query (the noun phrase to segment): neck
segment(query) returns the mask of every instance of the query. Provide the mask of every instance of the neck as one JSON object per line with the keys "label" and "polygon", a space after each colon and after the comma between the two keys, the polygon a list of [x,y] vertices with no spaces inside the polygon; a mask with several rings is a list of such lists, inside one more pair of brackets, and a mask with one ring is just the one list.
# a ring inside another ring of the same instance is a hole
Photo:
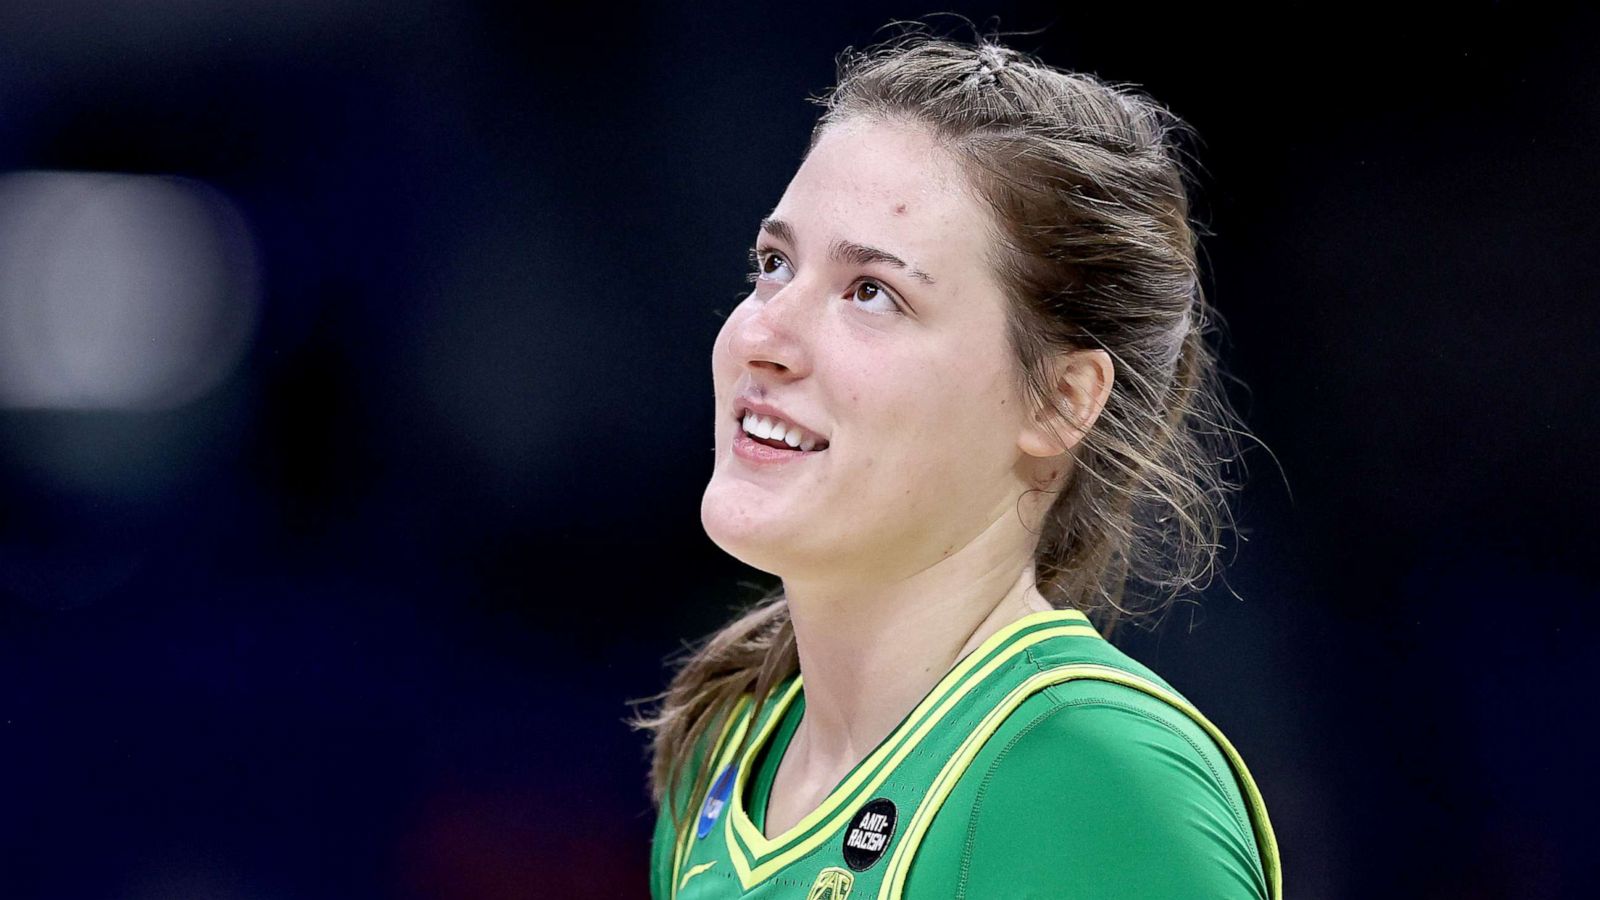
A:
{"label": "neck", "polygon": [[1029,614],[1052,609],[1036,589],[1029,554],[1007,554],[1005,559],[985,558],[982,546],[973,545],[904,581],[854,592],[785,583],[785,592],[795,633],[800,670],[804,679],[805,710],[785,760],[826,783],[833,783],[874,749],[959,660],[1005,626]]}

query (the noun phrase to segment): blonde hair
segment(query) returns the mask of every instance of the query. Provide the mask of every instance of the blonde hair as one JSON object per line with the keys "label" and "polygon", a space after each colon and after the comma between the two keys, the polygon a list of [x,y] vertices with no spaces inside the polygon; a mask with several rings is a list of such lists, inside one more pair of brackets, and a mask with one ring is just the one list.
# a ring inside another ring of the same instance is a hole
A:
{"label": "blonde hair", "polygon": [[[826,108],[811,136],[811,146],[831,123],[858,116],[920,125],[961,162],[1002,231],[991,261],[1008,293],[1008,339],[1016,355],[1018,385],[1036,406],[1071,422],[1048,378],[1047,361],[1064,350],[1100,348],[1116,366],[1113,389],[1095,424],[1072,450],[1072,474],[1046,512],[1034,556],[1037,588],[1054,606],[1082,609],[1109,638],[1120,622],[1158,622],[1180,593],[1208,585],[1222,530],[1232,524],[1226,495],[1241,486],[1224,478],[1224,466],[1237,462],[1237,421],[1218,382],[1217,363],[1204,337],[1216,317],[1203,296],[1183,165],[1177,140],[1188,127],[1149,97],[1090,75],[1059,70],[986,38],[968,45],[915,30],[867,49],[840,55],[838,85],[817,101]],[[716,733],[743,694],[754,693],[757,713],[773,687],[798,669],[794,632],[780,587],[688,652],[654,710],[630,722],[652,734],[651,793],[681,827],[674,791],[702,742]],[[701,764],[683,796],[700,797],[713,773]]]}

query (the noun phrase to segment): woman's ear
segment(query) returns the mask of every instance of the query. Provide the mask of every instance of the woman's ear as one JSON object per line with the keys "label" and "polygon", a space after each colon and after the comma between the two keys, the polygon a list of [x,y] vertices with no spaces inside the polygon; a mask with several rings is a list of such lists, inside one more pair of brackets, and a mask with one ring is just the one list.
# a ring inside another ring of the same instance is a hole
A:
{"label": "woman's ear", "polygon": [[1065,351],[1054,358],[1050,367],[1050,383],[1053,390],[1052,398],[1060,413],[1053,415],[1051,410],[1036,410],[1025,424],[1019,439],[1019,447],[1030,456],[1045,458],[1069,452],[1081,441],[1097,419],[1109,397],[1115,372],[1110,354],[1100,349]]}

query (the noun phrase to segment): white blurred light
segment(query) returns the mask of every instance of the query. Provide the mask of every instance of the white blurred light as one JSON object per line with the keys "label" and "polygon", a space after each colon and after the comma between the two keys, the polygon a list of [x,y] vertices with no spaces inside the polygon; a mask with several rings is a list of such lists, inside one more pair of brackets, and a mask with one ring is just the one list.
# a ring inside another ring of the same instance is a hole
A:
{"label": "white blurred light", "polygon": [[158,410],[180,406],[206,393],[233,369],[247,347],[255,327],[259,294],[256,260],[247,225],[238,210],[214,188],[188,178],[97,173],[23,172],[0,176],[0,406],[28,408]]}

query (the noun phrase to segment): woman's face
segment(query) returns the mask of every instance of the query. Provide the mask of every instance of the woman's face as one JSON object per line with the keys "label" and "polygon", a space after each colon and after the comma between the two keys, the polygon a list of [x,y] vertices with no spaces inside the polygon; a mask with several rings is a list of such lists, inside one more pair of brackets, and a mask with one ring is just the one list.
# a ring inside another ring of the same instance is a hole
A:
{"label": "woman's face", "polygon": [[[914,575],[955,552],[1003,518],[1016,525],[1016,499],[1026,488],[1028,458],[1018,440],[1026,417],[1006,336],[1005,297],[986,257],[994,240],[990,215],[974,196],[956,163],[915,126],[855,118],[833,124],[821,136],[758,233],[755,288],[728,316],[717,338],[712,357],[716,407],[716,464],[702,501],[702,525],[720,547],[753,567],[790,579],[896,580]],[[757,447],[735,416],[752,401],[774,408],[826,446],[808,451]]]}

